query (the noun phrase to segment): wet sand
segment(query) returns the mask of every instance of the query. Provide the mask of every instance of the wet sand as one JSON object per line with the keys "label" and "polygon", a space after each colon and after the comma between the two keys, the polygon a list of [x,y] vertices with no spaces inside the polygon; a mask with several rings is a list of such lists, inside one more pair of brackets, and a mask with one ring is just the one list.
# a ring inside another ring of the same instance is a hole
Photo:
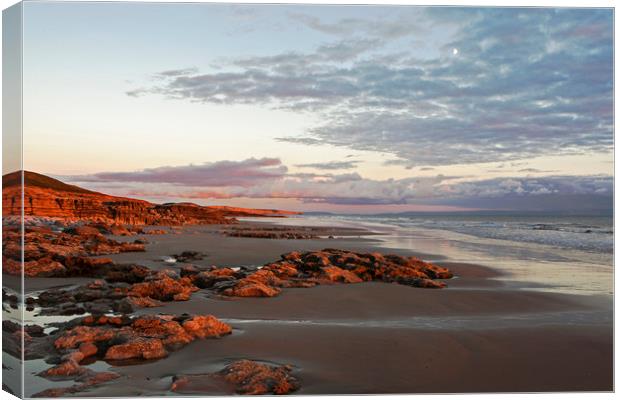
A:
{"label": "wet sand", "polygon": [[[105,396],[170,395],[171,378],[177,374],[197,374],[217,371],[230,362],[243,358],[292,365],[301,382],[300,394],[422,393],[545,391],[609,391],[613,389],[613,316],[610,296],[581,296],[523,290],[496,279],[502,274],[493,268],[463,263],[451,263],[437,255],[417,254],[404,250],[382,250],[375,239],[344,235],[335,239],[315,239],[297,240],[226,237],[217,233],[217,227],[194,227],[181,234],[145,236],[150,243],[145,253],[127,253],[108,256],[117,262],[132,262],[155,268],[181,268],[164,264],[159,258],[189,250],[204,252],[208,257],[194,264],[229,266],[258,265],[277,260],[281,254],[294,250],[314,250],[330,247],[362,251],[378,251],[417,256],[450,268],[456,275],[445,289],[423,289],[377,282],[346,285],[329,285],[306,289],[286,289],[276,298],[221,298],[205,290],[195,293],[188,302],[168,302],[162,307],[138,310],[137,314],[175,313],[212,314],[234,326],[233,335],[215,340],[198,340],[158,361],[111,367],[125,377],[79,393],[76,397]],[[58,284],[59,279],[37,278],[26,283],[30,291]],[[204,395],[231,394],[206,381]],[[97,368],[105,368],[106,363],[98,361]]]}
{"label": "wet sand", "polygon": [[293,365],[302,387],[298,394],[422,393],[546,391],[611,391],[612,371],[611,335],[604,327],[577,327],[568,331],[563,327],[549,326],[535,329],[525,328],[474,330],[420,330],[416,329],[313,326],[275,326],[269,323],[245,327],[225,339],[196,342],[162,360],[149,364],[113,368],[128,377],[90,391],[84,396],[119,396],[160,395],[167,392],[174,374],[215,372],[228,362],[241,358],[248,358]]}

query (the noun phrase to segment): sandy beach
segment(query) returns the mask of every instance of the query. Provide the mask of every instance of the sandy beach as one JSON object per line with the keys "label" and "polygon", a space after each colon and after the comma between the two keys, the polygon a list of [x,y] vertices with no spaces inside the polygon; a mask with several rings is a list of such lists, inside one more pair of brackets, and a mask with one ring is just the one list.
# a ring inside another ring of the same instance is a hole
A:
{"label": "sandy beach", "polygon": [[[287,288],[274,298],[225,298],[207,290],[196,291],[188,301],[165,302],[161,307],[137,309],[133,315],[174,314],[211,314],[233,327],[232,335],[215,340],[209,339],[195,341],[162,359],[145,362],[118,363],[98,361],[88,367],[120,374],[120,378],[79,392],[76,396],[122,396],[169,395],[174,376],[213,373],[234,360],[247,359],[292,367],[292,373],[300,382],[299,394],[427,393],[545,391],[609,391],[613,389],[613,346],[611,301],[608,296],[572,295],[520,289],[499,279],[506,273],[492,267],[444,260],[441,256],[403,249],[389,249],[390,253],[432,260],[455,273],[446,288],[438,290],[414,288],[393,283],[373,282],[344,285],[321,285],[311,288]],[[215,265],[221,267],[257,266],[277,260],[281,254],[295,250],[306,251],[334,248],[363,252],[386,251],[377,236],[357,230],[329,228],[313,239],[266,239],[224,236],[218,226],[188,226],[173,234],[149,235],[146,251],[100,256],[113,259],[115,263],[135,263],[154,269],[179,269],[181,265],[162,263],[162,257],[186,251],[201,251],[206,257],[194,263],[201,267]],[[26,278],[26,292],[35,295],[41,290],[85,283],[89,278]],[[232,388],[207,379],[202,379],[175,394],[190,395],[232,394]],[[33,375],[48,367],[42,361],[28,361],[33,383],[27,389],[27,396],[61,384]],[[5,285],[10,287],[16,278],[5,276]],[[34,315],[31,322],[39,322]]]}

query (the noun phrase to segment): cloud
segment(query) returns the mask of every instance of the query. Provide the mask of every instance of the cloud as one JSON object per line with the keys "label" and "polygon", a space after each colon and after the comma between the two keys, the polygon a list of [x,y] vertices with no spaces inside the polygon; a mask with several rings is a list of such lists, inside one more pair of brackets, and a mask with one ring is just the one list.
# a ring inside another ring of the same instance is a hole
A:
{"label": "cloud", "polygon": [[[255,56],[233,61],[215,73],[185,72],[161,77],[153,84],[127,92],[132,96],[159,94],[170,98],[217,104],[248,104],[317,114],[322,122],[298,136],[283,137],[278,140],[309,145],[326,145],[392,154],[403,166],[436,166],[469,163],[513,161],[553,153],[557,155],[613,151],[613,12],[604,9],[420,8],[408,15],[372,19],[350,18],[326,22],[317,17],[297,14],[292,17],[309,28],[335,37],[336,41],[319,45],[314,52]],[[439,36],[445,30],[454,33],[441,38],[437,53],[418,53],[396,41],[412,35],[428,35],[429,31]]]}
{"label": "cloud", "polygon": [[559,172],[556,170],[543,170],[535,168],[522,168],[524,169],[519,169],[518,172],[533,173],[548,173]]}
{"label": "cloud", "polygon": [[521,198],[524,206],[537,204],[533,197],[546,196],[543,203],[552,211],[554,205],[547,199],[552,198],[563,207],[582,208],[589,204],[606,204],[613,195],[613,177],[600,175],[588,176],[505,177],[473,181],[470,177],[446,176],[442,175],[396,179],[368,179],[356,173],[287,173],[288,168],[275,158],[264,158],[239,161],[220,161],[198,165],[171,167],[162,167],[129,172],[99,173],[85,176],[59,177],[69,182],[79,184],[91,189],[124,196],[132,196],[175,201],[187,199],[221,200],[237,198],[294,199],[304,203],[319,203],[337,205],[443,205],[503,209],[507,208],[506,204],[518,205]]}
{"label": "cloud", "polygon": [[386,39],[394,39],[415,34],[422,32],[425,26],[421,9],[412,8],[406,9],[402,8],[398,18],[392,19],[343,18],[333,22],[324,22],[319,18],[311,15],[298,13],[290,13],[291,18],[311,29],[325,34],[339,36],[348,36],[361,34]]}
{"label": "cloud", "polygon": [[260,182],[278,179],[284,176],[288,169],[277,158],[263,158],[259,159],[251,158],[243,161],[221,161],[197,165],[177,166],[172,167],[168,166],[129,172],[103,172],[91,175],[73,176],[62,177],[73,182],[121,182],[158,184],[165,183],[180,186],[189,186],[212,187],[233,186],[248,187]]}
{"label": "cloud", "polygon": [[322,170],[335,170],[352,169],[356,167],[359,161],[329,161],[331,162],[317,163],[297,164],[296,167],[305,168],[312,168]]}
{"label": "cloud", "polygon": [[188,68],[171,70],[162,71],[158,73],[159,76],[168,77],[173,77],[191,74],[198,72],[198,69],[194,67],[190,67],[192,68]]}

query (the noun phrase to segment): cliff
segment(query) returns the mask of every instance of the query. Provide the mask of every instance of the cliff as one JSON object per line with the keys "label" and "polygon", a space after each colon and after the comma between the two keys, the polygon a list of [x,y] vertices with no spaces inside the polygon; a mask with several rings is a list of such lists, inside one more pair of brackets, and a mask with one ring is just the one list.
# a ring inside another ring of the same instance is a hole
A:
{"label": "cliff", "polygon": [[[51,177],[24,170],[24,215],[29,216],[36,216],[58,218],[69,221],[84,220],[121,224],[146,225],[220,224],[234,222],[235,216],[275,216],[295,214],[291,212],[276,210],[261,210],[225,207],[207,207],[189,203],[176,203],[156,204],[143,200],[107,195],[64,183]],[[3,176],[3,215],[18,215],[21,192],[21,170]]]}

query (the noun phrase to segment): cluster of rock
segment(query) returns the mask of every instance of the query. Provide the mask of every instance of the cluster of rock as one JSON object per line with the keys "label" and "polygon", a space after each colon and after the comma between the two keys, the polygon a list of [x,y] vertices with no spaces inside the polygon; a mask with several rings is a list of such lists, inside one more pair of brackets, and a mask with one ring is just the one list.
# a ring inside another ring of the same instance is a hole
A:
{"label": "cluster of rock", "polygon": [[[410,257],[372,253],[358,253],[334,249],[325,249],[320,251],[302,253],[293,252],[282,255],[279,261],[257,268],[200,268],[189,265],[182,267],[180,272],[170,269],[155,271],[143,266],[131,264],[114,264],[110,260],[99,269],[101,279],[70,289],[52,289],[41,292],[37,298],[31,297],[26,299],[27,306],[37,305],[43,308],[41,314],[79,315],[86,312],[97,313],[119,312],[130,313],[139,308],[160,306],[161,302],[189,300],[193,293],[201,289],[210,290],[213,294],[231,297],[273,297],[281,293],[282,288],[307,288],[324,284],[351,284],[369,281],[380,281],[424,288],[442,288],[446,285],[442,280],[451,278],[452,274],[448,269]],[[186,258],[199,257],[198,253],[184,252]]]}
{"label": "cluster of rock", "polygon": [[132,264],[117,264],[111,263],[106,266],[102,279],[98,279],[83,285],[67,289],[50,289],[39,293],[37,297],[30,297],[26,298],[27,305],[37,305],[42,308],[40,314],[78,315],[86,312],[102,314],[111,312],[130,313],[139,308],[160,306],[162,301],[182,301],[189,300],[191,294],[200,289],[195,286],[190,278],[181,276],[175,271],[169,269],[157,271],[153,271],[146,267]]}
{"label": "cluster of rock", "polygon": [[281,293],[281,288],[294,287],[310,287],[322,284],[348,284],[369,281],[380,281],[424,288],[443,288],[446,284],[440,280],[452,278],[452,274],[448,269],[411,257],[403,257],[395,255],[385,255],[378,253],[358,253],[335,249],[326,249],[319,251],[301,253],[293,252],[282,255],[279,261],[268,264],[256,270],[242,270],[236,271],[230,268],[221,268],[208,271],[200,271],[187,269],[181,272],[189,277],[198,288],[212,289],[225,296],[248,297],[272,297]]}
{"label": "cluster of rock", "polygon": [[3,272],[19,276],[22,272],[21,256],[24,255],[23,271],[26,276],[48,276],[61,277],[78,275],[83,276],[96,276],[103,266],[110,263],[110,259],[94,259],[87,256],[110,254],[114,254],[122,252],[140,252],[145,250],[145,240],[137,240],[130,243],[113,240],[106,237],[96,227],[79,225],[60,232],[47,227],[25,227],[23,237],[24,243],[22,248],[22,241],[21,228],[14,226],[3,226]]}
{"label": "cluster of rock", "polygon": [[205,393],[201,390],[204,381],[217,380],[221,380],[233,386],[235,392],[244,395],[284,395],[296,391],[299,387],[299,382],[291,373],[292,367],[287,365],[283,366],[279,366],[248,360],[239,360],[227,366],[219,372],[208,374],[178,375],[173,378],[173,382],[170,390],[177,393]]}
{"label": "cluster of rock", "polygon": [[57,354],[47,360],[54,365],[39,374],[44,377],[56,379],[69,379],[78,381],[80,384],[64,388],[47,390],[36,395],[43,397],[53,397],[80,391],[90,386],[116,378],[120,375],[109,372],[96,372],[81,365],[84,360],[94,358],[112,362],[124,360],[148,360],[166,357],[169,351],[175,350],[197,339],[215,338],[232,333],[231,327],[210,315],[182,316],[164,315],[135,317],[97,316],[92,315],[66,323],[62,330],[51,337],[53,349]]}

